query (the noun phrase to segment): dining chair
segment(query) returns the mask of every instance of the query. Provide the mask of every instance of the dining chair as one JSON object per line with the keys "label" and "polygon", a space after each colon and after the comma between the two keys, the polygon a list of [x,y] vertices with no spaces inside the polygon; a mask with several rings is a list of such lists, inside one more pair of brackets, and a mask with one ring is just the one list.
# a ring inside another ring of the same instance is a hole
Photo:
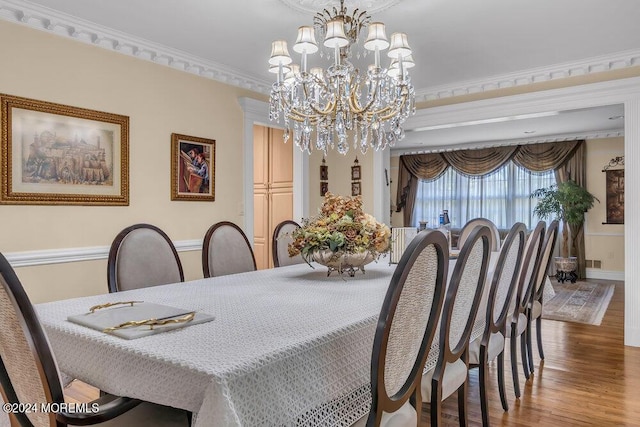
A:
{"label": "dining chair", "polygon": [[532,325],[534,319],[536,322],[536,338],[539,356],[541,360],[544,360],[544,353],[542,343],[542,320],[543,298],[544,288],[550,264],[557,240],[559,225],[558,221],[554,220],[549,225],[546,232],[540,253],[540,259],[536,267],[537,269],[536,279],[531,290],[531,300],[527,307],[526,313],[527,317],[527,342],[529,367],[530,373],[534,372],[532,344]]}
{"label": "dining chair", "polygon": [[442,425],[442,401],[458,390],[458,408],[460,425],[467,425],[467,411],[466,407],[467,391],[469,338],[473,327],[484,288],[490,250],[491,232],[487,226],[476,226],[462,247],[449,281],[439,327],[438,356],[435,367],[422,376],[421,385],[423,401],[430,402],[430,412],[431,426]]}
{"label": "dining chair", "polygon": [[148,224],[135,224],[124,229],[116,236],[109,251],[107,276],[109,292],[114,292],[141,288],[180,282],[184,281],[183,268],[177,252],[170,238],[158,227]]}
{"label": "dining chair", "polygon": [[484,218],[476,218],[469,221],[461,228],[458,240],[458,248],[461,248],[475,226],[482,225],[489,227],[491,234],[491,251],[499,251],[501,244],[500,235],[499,231],[497,227],[491,220]]}
{"label": "dining chair", "polygon": [[448,265],[448,244],[443,234],[436,231],[423,231],[414,238],[403,254],[395,270],[386,293],[380,313],[374,338],[371,363],[371,383],[372,405],[368,415],[361,418],[354,426],[379,427],[418,427],[421,419],[421,392],[420,381],[428,353],[442,309]]}
{"label": "dining chair", "polygon": [[202,255],[203,274],[205,278],[252,271],[257,270],[254,254],[250,244],[242,229],[232,222],[222,221],[211,226],[204,237]]}
{"label": "dining chair", "polygon": [[301,227],[297,222],[290,220],[284,220],[275,227],[272,239],[272,252],[274,267],[286,266],[290,265],[306,263],[300,254],[290,258],[288,251],[288,246],[293,240],[291,233]]}
{"label": "dining chair", "polygon": [[539,221],[527,240],[521,265],[515,299],[512,305],[512,310],[507,321],[506,335],[510,340],[510,355],[515,397],[520,398],[521,394],[519,384],[519,375],[517,357],[517,339],[520,337],[521,357],[524,374],[527,380],[530,376],[529,366],[527,358],[527,316],[526,312],[528,304],[530,301],[531,284],[537,275],[536,264],[538,260],[545,231],[546,225],[545,221]]}
{"label": "dining chair", "polygon": [[[28,297],[14,271],[4,256],[0,253],[0,381],[5,402],[12,404],[22,404],[45,403],[60,404],[65,402],[58,367],[44,330]],[[187,411],[176,409],[124,397],[106,395],[88,404],[89,409],[97,408],[95,412],[51,412],[35,411],[14,414],[20,426],[31,427],[63,427],[69,425],[89,425],[131,427],[143,425],[162,427],[188,426]]]}
{"label": "dining chair", "polygon": [[504,354],[506,338],[506,321],[518,281],[525,239],[526,228],[523,223],[516,223],[510,230],[503,243],[492,278],[488,296],[485,317],[486,321],[483,335],[469,344],[469,368],[479,368],[479,383],[482,418],[482,422],[485,427],[490,425],[489,418],[487,388],[489,362],[498,359],[498,365],[497,369],[499,394],[504,411],[508,411],[504,379]]}

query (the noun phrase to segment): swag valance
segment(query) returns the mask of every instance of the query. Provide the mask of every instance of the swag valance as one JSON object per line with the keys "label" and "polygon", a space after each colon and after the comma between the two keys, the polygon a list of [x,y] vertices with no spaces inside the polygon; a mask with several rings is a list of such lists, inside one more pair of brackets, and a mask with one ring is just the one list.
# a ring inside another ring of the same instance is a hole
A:
{"label": "swag valance", "polygon": [[433,180],[438,178],[450,167],[461,174],[472,177],[478,177],[492,173],[511,160],[519,166],[533,172],[543,172],[551,170],[556,170],[570,159],[583,141],[568,141],[537,144],[497,147],[469,150],[460,150],[447,152],[409,155],[400,156],[398,191],[396,199],[396,211],[398,212],[405,207],[407,200],[415,199],[415,195],[411,197],[411,190],[417,188],[417,185],[411,186],[412,181],[423,180]]}
{"label": "swag valance", "polygon": [[[478,177],[492,173],[511,160],[519,166],[533,172],[544,172],[557,169],[569,159],[582,141],[570,141],[566,142],[560,142],[486,148],[482,149],[464,150],[436,153],[409,155],[400,156],[400,175],[404,172],[405,177],[413,176],[422,180],[433,180],[439,178],[450,166],[459,173],[467,176]],[[404,188],[407,184],[400,181],[400,188]]]}
{"label": "swag valance", "polygon": [[[419,180],[434,180],[440,177],[449,167],[461,174],[470,177],[480,177],[493,173],[511,160],[520,167],[535,173],[555,171],[557,183],[572,179],[580,185],[586,185],[586,177],[584,151],[584,140],[511,146],[458,151],[400,156],[398,187],[396,198],[396,212],[404,211],[403,219],[405,226],[412,223],[411,218],[416,198]],[[572,232],[574,251],[578,258],[579,276],[584,278],[584,234],[583,225],[578,225]]]}

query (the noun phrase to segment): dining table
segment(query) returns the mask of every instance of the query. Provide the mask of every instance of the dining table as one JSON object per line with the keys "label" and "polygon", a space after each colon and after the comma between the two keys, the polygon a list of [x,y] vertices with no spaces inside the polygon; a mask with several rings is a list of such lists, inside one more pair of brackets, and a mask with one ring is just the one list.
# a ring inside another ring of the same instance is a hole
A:
{"label": "dining table", "polygon": [[[327,274],[326,268],[318,264],[301,264],[100,295],[36,304],[36,310],[47,334],[60,370],[65,376],[78,379],[111,394],[130,397],[192,411],[192,426],[348,426],[369,412],[371,403],[370,386],[371,355],[377,321],[387,289],[396,266],[384,258],[365,266],[366,273],[359,272],[353,277]],[[86,313],[91,306],[120,301],[143,301],[212,315],[214,320],[135,339],[125,339],[71,322],[67,317]],[[472,340],[483,334],[485,309],[480,307],[471,335]],[[434,367],[437,359],[437,338],[428,356],[425,372]],[[457,260],[451,259],[449,274]],[[494,266],[497,253],[491,257]]]}

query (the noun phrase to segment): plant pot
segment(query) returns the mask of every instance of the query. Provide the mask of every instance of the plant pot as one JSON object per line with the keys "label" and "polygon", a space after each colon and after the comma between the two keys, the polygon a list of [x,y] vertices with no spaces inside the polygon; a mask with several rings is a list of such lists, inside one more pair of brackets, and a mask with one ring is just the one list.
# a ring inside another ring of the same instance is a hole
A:
{"label": "plant pot", "polygon": [[361,270],[365,274],[364,266],[375,259],[374,255],[368,251],[357,253],[349,253],[337,252],[335,253],[328,249],[317,251],[312,254],[312,260],[324,266],[328,267],[327,277],[334,271],[337,271],[341,276],[344,272],[348,273],[350,277],[354,277],[357,270]]}
{"label": "plant pot", "polygon": [[556,279],[562,283],[566,280],[570,280],[574,284],[577,279],[576,269],[577,271],[577,257],[555,257],[554,260],[556,271]]}

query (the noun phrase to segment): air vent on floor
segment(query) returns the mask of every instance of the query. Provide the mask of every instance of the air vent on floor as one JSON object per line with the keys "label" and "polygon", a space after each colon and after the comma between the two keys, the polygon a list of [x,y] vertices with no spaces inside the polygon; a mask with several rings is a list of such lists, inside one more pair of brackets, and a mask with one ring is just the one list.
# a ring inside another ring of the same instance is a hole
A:
{"label": "air vent on floor", "polygon": [[593,260],[593,268],[601,269],[602,268],[601,264],[601,260]]}
{"label": "air vent on floor", "polygon": [[593,266],[593,260],[587,260],[589,259],[585,260],[585,264],[586,268],[592,268]]}

